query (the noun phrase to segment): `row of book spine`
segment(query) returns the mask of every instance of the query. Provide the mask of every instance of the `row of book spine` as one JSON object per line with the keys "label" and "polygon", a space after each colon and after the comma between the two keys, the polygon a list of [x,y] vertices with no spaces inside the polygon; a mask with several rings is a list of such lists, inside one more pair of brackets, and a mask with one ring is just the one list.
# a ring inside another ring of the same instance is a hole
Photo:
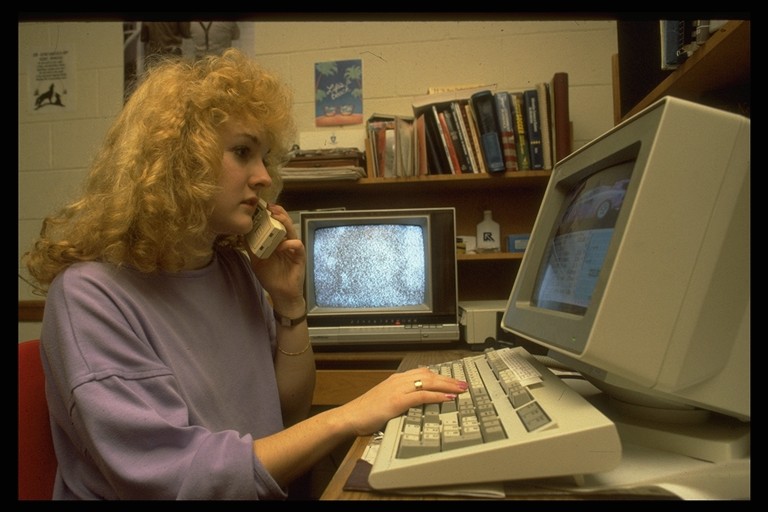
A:
{"label": "row of book spine", "polygon": [[567,72],[557,72],[550,82],[537,83],[535,87],[519,91],[497,91],[493,88],[483,86],[420,96],[413,101],[413,116],[374,114],[367,120],[368,177],[394,177],[439,174],[493,173],[515,171],[552,169],[555,162],[570,154],[572,146],[569,106],[568,77]]}
{"label": "row of book spine", "polygon": [[367,173],[369,177],[394,177],[413,176],[417,174],[417,143],[413,116],[382,114],[375,113],[367,121],[366,151],[367,155]]}

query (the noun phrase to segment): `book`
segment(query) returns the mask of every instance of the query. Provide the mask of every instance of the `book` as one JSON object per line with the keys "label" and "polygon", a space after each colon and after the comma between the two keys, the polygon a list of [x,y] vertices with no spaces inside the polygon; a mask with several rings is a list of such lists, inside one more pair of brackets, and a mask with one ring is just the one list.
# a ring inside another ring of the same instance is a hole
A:
{"label": "book", "polygon": [[414,134],[414,119],[410,117],[397,116],[395,120],[395,175],[400,177],[411,176],[415,176],[417,172],[418,158],[416,147],[416,140]]}
{"label": "book", "polygon": [[442,86],[430,86],[427,90],[427,94],[432,95],[450,93],[455,93],[457,92],[462,93],[467,90],[474,89],[476,90],[489,88],[491,86],[487,84],[472,84],[470,85],[464,85]]}
{"label": "book", "polygon": [[500,132],[502,150],[506,171],[514,171],[518,170],[517,159],[517,154],[514,127],[514,123],[512,115],[510,94],[506,91],[499,91],[494,96]]}
{"label": "book", "polygon": [[454,147],[461,167],[462,173],[473,173],[472,162],[465,136],[461,130],[460,121],[454,108],[455,102],[451,102],[444,111]]}
{"label": "book", "polygon": [[395,156],[396,146],[395,130],[394,125],[390,128],[390,126],[381,132],[384,134],[383,147],[381,151],[382,156],[381,167],[383,171],[382,177],[392,177],[396,176],[396,154]]}
{"label": "book", "polygon": [[475,154],[479,173],[486,173],[488,172],[482,150],[476,121],[471,106],[468,101],[462,103],[462,107],[466,117],[466,123],[470,131],[473,145],[473,149]]}
{"label": "book", "polygon": [[416,172],[417,164],[417,157],[413,127],[415,120],[412,116],[375,113],[369,117],[367,124],[368,135],[372,142],[372,152],[375,157],[375,176],[382,177],[414,176]]}
{"label": "book", "polygon": [[567,72],[556,72],[550,82],[550,92],[552,112],[551,116],[554,138],[554,163],[563,159],[571,153],[572,143],[569,108],[569,78]]}
{"label": "book", "polygon": [[459,134],[463,148],[468,160],[469,172],[474,173],[479,173],[479,168],[475,156],[470,135],[465,120],[465,115],[461,104],[458,100],[451,103],[452,113],[457,126],[457,130]]}
{"label": "book", "polygon": [[661,61],[660,68],[663,70],[671,70],[675,69],[679,66],[680,60],[678,53],[679,20],[659,20],[660,30],[660,53]]}
{"label": "book", "polygon": [[536,86],[539,101],[542,147],[544,158],[544,169],[552,170],[553,164],[552,133],[550,119],[550,106],[549,85],[545,82],[538,82]]}
{"label": "book", "polygon": [[281,177],[285,182],[294,181],[357,180],[362,177],[372,176],[366,173],[366,167],[371,161],[370,138],[366,138],[366,153],[361,152],[357,147],[346,147],[323,149],[297,150],[292,155],[289,161],[284,164],[280,171]]}
{"label": "book", "polygon": [[538,93],[536,89],[528,89],[523,92],[523,96],[525,108],[525,115],[529,149],[529,156],[531,169],[536,170],[540,170],[544,168],[544,162],[542,146],[542,138],[540,120],[540,112],[538,100]]}
{"label": "book", "polygon": [[[426,112],[425,122],[426,128],[426,141],[428,145],[427,151],[431,174],[452,173],[450,159],[439,125],[439,121],[434,112],[433,106],[442,109],[454,101],[468,101],[472,93],[482,90],[495,90],[496,84],[491,85],[465,88],[461,87],[430,88],[430,91],[441,91],[437,93],[427,94],[415,97],[412,101],[414,117]],[[430,157],[434,152],[429,148],[430,140],[435,149],[442,154]],[[436,167],[441,166],[439,171]]]}
{"label": "book", "polygon": [[443,144],[440,132],[437,125],[437,119],[431,108],[421,113],[424,115],[426,133],[427,151],[430,174],[451,174],[451,170],[446,151]]}
{"label": "book", "polygon": [[414,128],[416,143],[417,159],[418,162],[416,172],[417,176],[424,176],[429,174],[430,165],[429,164],[429,150],[426,132],[426,126],[425,113],[422,112],[419,116],[416,117]]}
{"label": "book", "polygon": [[373,141],[370,136],[366,136],[365,141],[365,149],[366,177],[373,178],[377,176],[376,171],[376,165],[374,164],[375,158],[376,153],[373,145]]}
{"label": "book", "polygon": [[394,122],[389,120],[381,120],[370,118],[367,124],[368,137],[371,141],[374,174],[377,178],[385,176],[385,170],[384,166],[386,142],[386,129],[394,129]]}
{"label": "book", "polygon": [[470,88],[464,88],[452,90],[446,90],[443,92],[435,94],[426,94],[415,97],[412,101],[412,106],[415,115],[427,108],[431,108],[432,105],[448,104],[453,101],[462,100],[469,100],[472,94],[481,91],[495,91],[496,84]]}
{"label": "book", "polygon": [[517,156],[517,165],[519,171],[531,170],[531,165],[525,115],[525,106],[522,92],[510,92],[511,105],[515,121],[515,129]]}
{"label": "book", "polygon": [[490,90],[485,90],[474,93],[470,98],[470,101],[477,124],[486,165],[488,172],[503,172],[505,168],[499,132],[499,124],[497,119],[494,95]]}
{"label": "book", "polygon": [[452,174],[462,174],[462,167],[454,144],[452,132],[447,120],[445,111],[438,111],[436,106],[435,108],[437,115],[438,121],[442,134],[443,141],[448,155]]}

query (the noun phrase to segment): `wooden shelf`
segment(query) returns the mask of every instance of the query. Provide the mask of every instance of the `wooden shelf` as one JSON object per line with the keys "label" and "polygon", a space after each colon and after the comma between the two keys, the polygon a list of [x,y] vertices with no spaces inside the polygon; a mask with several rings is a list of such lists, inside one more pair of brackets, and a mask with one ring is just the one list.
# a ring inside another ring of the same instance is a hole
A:
{"label": "wooden shelf", "polygon": [[497,253],[488,253],[466,254],[461,254],[457,256],[457,261],[492,261],[515,260],[522,260],[523,253],[517,253],[499,252]]}
{"label": "wooden shelf", "polygon": [[[716,101],[734,90],[741,96],[748,96],[748,89],[751,77],[750,42],[750,21],[729,21],[708,39],[705,44],[694,52],[683,64],[660,83],[620,119],[622,121],[639,112],[664,96],[668,95],[725,108]],[[748,116],[748,105],[745,112],[742,107],[740,113]],[[724,101],[733,102],[732,97]],[[746,85],[747,91],[742,90]]]}
{"label": "wooden shelf", "polygon": [[401,189],[429,187],[438,187],[442,189],[470,189],[485,188],[491,186],[501,186],[507,188],[537,187],[547,183],[551,174],[549,170],[521,171],[492,174],[485,173],[453,175],[434,175],[393,178],[362,178],[358,180],[322,181],[289,181],[284,184],[284,193],[290,193],[308,191],[314,192],[325,189],[342,190],[355,190],[359,192],[365,192],[371,189]]}
{"label": "wooden shelf", "polygon": [[44,300],[20,300],[18,303],[18,322],[41,322],[43,317],[45,302]]}

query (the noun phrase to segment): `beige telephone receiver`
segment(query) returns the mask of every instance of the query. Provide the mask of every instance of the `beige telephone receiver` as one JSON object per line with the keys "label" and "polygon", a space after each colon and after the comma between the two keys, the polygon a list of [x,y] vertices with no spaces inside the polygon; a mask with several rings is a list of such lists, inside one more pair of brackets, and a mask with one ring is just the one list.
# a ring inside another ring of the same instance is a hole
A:
{"label": "beige telephone receiver", "polygon": [[253,217],[254,229],[246,238],[252,252],[259,258],[264,259],[268,258],[279,244],[286,237],[286,230],[283,224],[273,218],[270,213],[264,200],[260,199]]}

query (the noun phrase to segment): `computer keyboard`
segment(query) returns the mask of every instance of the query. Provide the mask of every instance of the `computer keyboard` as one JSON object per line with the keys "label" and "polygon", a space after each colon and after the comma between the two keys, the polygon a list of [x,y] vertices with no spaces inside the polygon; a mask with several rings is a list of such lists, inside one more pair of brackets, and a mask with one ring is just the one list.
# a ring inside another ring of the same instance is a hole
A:
{"label": "computer keyboard", "polygon": [[456,377],[469,383],[469,389],[454,401],[412,408],[406,413],[388,422],[369,476],[369,484],[375,489],[399,489],[502,481],[593,473],[614,469],[621,460],[621,444],[615,425],[594,406],[521,347],[494,350],[428,367],[435,372]]}

